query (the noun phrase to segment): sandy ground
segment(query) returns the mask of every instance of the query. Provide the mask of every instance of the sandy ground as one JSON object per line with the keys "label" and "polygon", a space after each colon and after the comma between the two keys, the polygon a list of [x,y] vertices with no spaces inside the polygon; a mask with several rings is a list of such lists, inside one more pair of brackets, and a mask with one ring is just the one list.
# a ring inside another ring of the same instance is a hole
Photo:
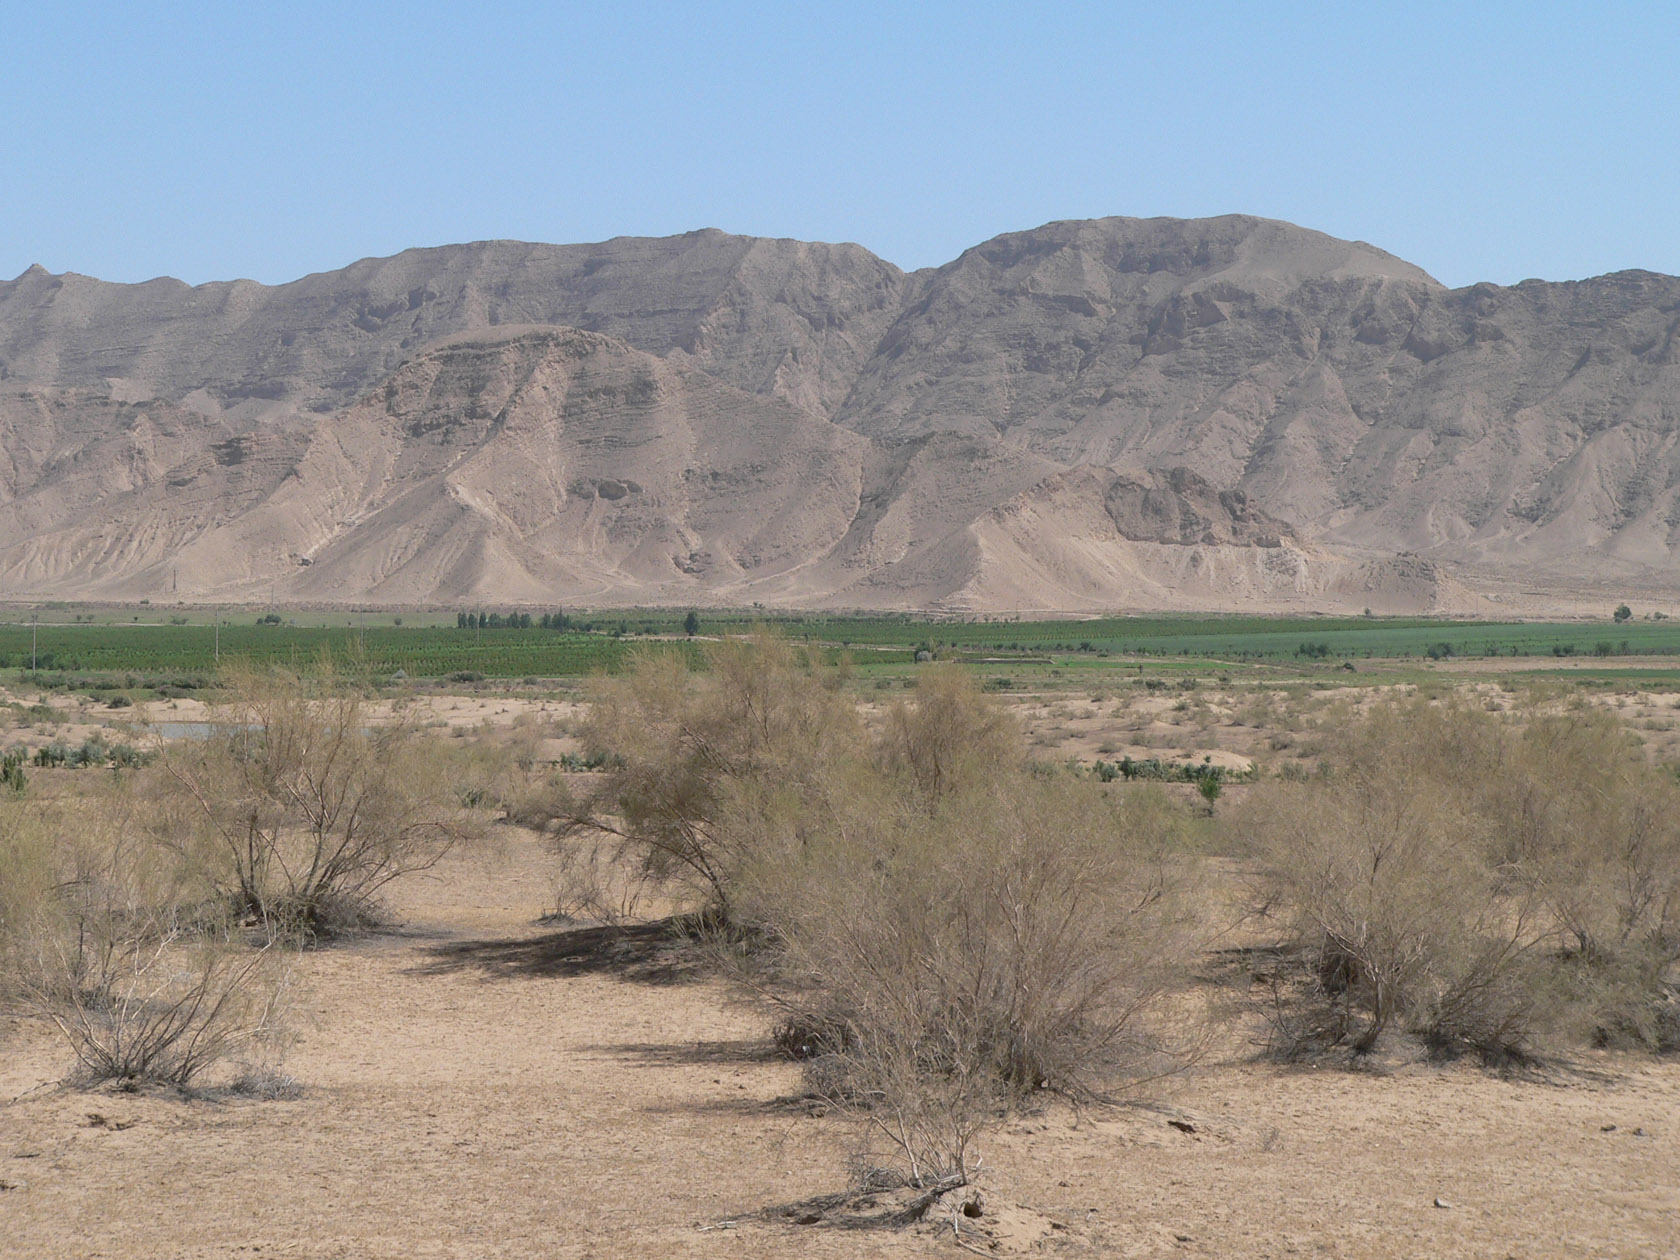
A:
{"label": "sandy ground", "polygon": [[[67,1065],[62,1047],[33,1025],[7,1028],[0,1065],[0,1256],[13,1257],[300,1257],[304,1258],[959,1255],[945,1220],[907,1231],[853,1230],[760,1217],[761,1210],[842,1188],[855,1134],[843,1118],[801,1101],[799,1069],[768,1054],[762,1021],[708,981],[597,950],[591,935],[537,924],[548,886],[546,854],[519,832],[393,890],[401,929],[307,955],[298,968],[297,1043],[286,1064],[304,1092],[281,1102],[72,1091],[50,1084]],[[1503,1080],[1470,1067],[1408,1067],[1383,1075],[1286,1068],[1250,1060],[1239,1045],[1139,1106],[1079,1113],[1054,1104],[985,1140],[987,1213],[965,1237],[985,1254],[1250,1257],[1325,1256],[1651,1257],[1680,1254],[1680,1063],[1598,1058],[1560,1083]]]}
{"label": "sandy ground", "polygon": [[[1121,680],[1092,678],[1051,692],[1003,694],[997,698],[1017,716],[1031,756],[1052,763],[1159,759],[1220,765],[1229,771],[1272,770],[1289,761],[1316,758],[1326,744],[1318,728],[1387,697],[1416,689],[1387,683],[1316,688],[1297,678],[1275,688],[1251,682],[1232,686],[1205,681],[1192,691],[1145,692]],[[492,686],[470,694],[427,691],[370,702],[367,712],[374,723],[400,719],[457,736],[531,733],[539,760],[582,751],[574,735],[588,708],[580,698],[499,691]],[[189,725],[218,720],[221,711],[197,699],[151,700],[116,712],[80,696],[13,694],[0,687],[0,703],[45,701],[55,715],[49,720],[0,711],[0,747],[22,744],[31,748],[57,740],[74,746],[91,737],[151,747],[158,738],[150,723]],[[1590,661],[1544,659],[1560,694],[1612,711],[1643,741],[1649,758],[1660,763],[1680,762],[1680,693],[1642,688],[1629,681],[1606,687],[1569,690],[1573,674],[1591,667]],[[1441,676],[1463,701],[1490,709],[1510,709],[1527,691],[1522,687],[1506,688],[1503,676],[1530,663],[1502,659],[1453,662],[1454,673]],[[880,722],[887,705],[865,691],[861,703],[867,719]],[[1631,666],[1659,665],[1654,658],[1621,658]]]}

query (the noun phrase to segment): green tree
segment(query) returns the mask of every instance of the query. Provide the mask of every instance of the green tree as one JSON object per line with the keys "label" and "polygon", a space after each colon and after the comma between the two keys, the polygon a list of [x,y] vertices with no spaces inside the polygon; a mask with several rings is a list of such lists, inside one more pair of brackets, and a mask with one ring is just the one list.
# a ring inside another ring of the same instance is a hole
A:
{"label": "green tree", "polygon": [[1631,619],[1632,615],[1632,611],[1629,606],[1623,603],[1616,608],[1613,615],[1615,623],[1624,623]]}
{"label": "green tree", "polygon": [[698,633],[700,622],[697,612],[690,610],[684,619],[683,626],[686,635],[693,637]]}

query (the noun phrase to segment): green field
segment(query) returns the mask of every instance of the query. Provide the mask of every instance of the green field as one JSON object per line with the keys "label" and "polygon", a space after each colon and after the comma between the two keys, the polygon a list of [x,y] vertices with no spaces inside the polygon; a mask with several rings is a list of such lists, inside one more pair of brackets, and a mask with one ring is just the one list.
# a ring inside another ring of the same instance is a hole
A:
{"label": "green field", "polygon": [[794,638],[806,633],[822,641],[853,645],[911,645],[922,643],[969,652],[1103,652],[1140,655],[1196,655],[1234,659],[1283,659],[1315,654],[1335,659],[1425,656],[1431,647],[1446,643],[1454,656],[1553,655],[1556,648],[1583,655],[1680,655],[1680,621],[1605,623],[1505,623],[1408,618],[1277,618],[1233,616],[1134,618],[1024,622],[917,622],[886,619],[806,619],[781,622]]}
{"label": "green field", "polygon": [[[1675,657],[1680,667],[1680,621],[1534,623],[1385,618],[1149,617],[1082,620],[961,622],[899,617],[796,615],[767,618],[791,639],[849,653],[862,669],[903,668],[919,649],[991,667],[1111,668],[1123,664],[1319,665],[1368,660],[1396,662],[1520,657],[1543,669],[1565,656],[1607,667],[1616,656]],[[687,645],[680,612],[593,613],[579,620],[591,630],[463,629],[430,615],[398,627],[387,614],[379,624],[257,625],[255,614],[222,625],[84,621],[0,624],[0,668],[77,673],[156,675],[209,675],[222,663],[242,661],[312,668],[324,655],[357,659],[373,672],[429,678],[471,672],[492,678],[573,677],[620,668],[628,652],[651,636]],[[744,633],[764,616],[742,613],[701,617],[701,636]]]}
{"label": "green field", "polygon": [[106,625],[40,625],[32,648],[32,626],[0,625],[0,668],[97,673],[204,674],[230,662],[276,663],[311,670],[327,652],[340,661],[356,660],[375,672],[433,677],[469,670],[489,677],[576,676],[616,668],[625,655],[629,641],[604,634],[504,630],[475,632],[449,627],[400,627],[340,628],[238,625]]}

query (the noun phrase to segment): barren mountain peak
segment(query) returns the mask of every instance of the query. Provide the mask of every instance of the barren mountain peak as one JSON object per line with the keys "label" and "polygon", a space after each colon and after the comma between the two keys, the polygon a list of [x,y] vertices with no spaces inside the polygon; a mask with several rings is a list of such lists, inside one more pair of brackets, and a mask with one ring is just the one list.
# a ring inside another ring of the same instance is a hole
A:
{"label": "barren mountain peak", "polygon": [[1634,270],[1582,282],[1445,289],[1423,271],[1372,246],[1253,216],[1060,221],[992,238],[941,267],[908,275],[859,246],[732,235],[715,229],[566,246],[505,240],[413,249],[271,287],[248,281],[117,285],[34,266],[0,287],[0,587],[17,596],[157,597],[170,588],[214,598],[279,587],[319,600],[498,598],[646,602],[1041,608],[1288,606],[1452,607],[1483,598],[1602,603],[1602,587],[1680,596],[1673,560],[1680,545],[1680,279]]}
{"label": "barren mountain peak", "polygon": [[1236,214],[1198,219],[1116,217],[1052,222],[1035,229],[1004,234],[967,252],[997,265],[1008,265],[1058,249],[1073,249],[1091,254],[1116,270],[1130,272],[1166,272],[1190,277],[1219,275],[1228,279],[1268,277],[1291,282],[1320,277],[1370,276],[1440,286],[1426,271],[1365,243],[1346,241],[1281,221]]}

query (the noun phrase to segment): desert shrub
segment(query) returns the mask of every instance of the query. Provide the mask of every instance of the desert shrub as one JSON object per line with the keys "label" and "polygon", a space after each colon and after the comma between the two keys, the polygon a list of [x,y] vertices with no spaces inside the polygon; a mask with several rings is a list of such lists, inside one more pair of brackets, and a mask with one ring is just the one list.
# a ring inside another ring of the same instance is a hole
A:
{"label": "desert shrub", "polygon": [[694,673],[683,656],[657,650],[635,654],[622,677],[603,682],[582,733],[589,756],[606,770],[571,806],[561,839],[597,830],[620,839],[623,851],[645,876],[665,881],[674,893],[691,896],[727,919],[738,874],[770,819],[780,817],[802,827],[825,812],[824,800],[834,792],[865,743],[855,703],[839,689],[843,675],[823,667],[779,638],[763,631],[750,640],[725,640],[705,645],[705,672]]}
{"label": "desert shrub", "polygon": [[786,1039],[803,1046],[813,1089],[855,1110],[898,1150],[915,1185],[961,1184],[973,1173],[977,1135],[1024,1098],[1046,1088],[1086,1099],[1105,1097],[1121,1083],[1180,1065],[1187,1046],[1152,1023],[1189,952],[1178,870],[1159,823],[1170,806],[1154,792],[1116,804],[1096,794],[1036,781],[1017,770],[946,794],[931,809],[917,790],[883,786],[835,814],[831,828],[814,830],[779,851],[766,844],[741,883],[741,912],[761,934],[749,959],[738,962],[755,991],[775,1008]]}
{"label": "desert shrub", "polygon": [[1280,1026],[1291,1049],[1321,1040],[1369,1051],[1386,1029],[1397,1026],[1444,1046],[1458,1041],[1492,1050],[1518,1048],[1528,1031],[1525,956],[1532,942],[1533,920],[1522,896],[1508,901],[1481,851],[1487,839],[1466,833],[1463,816],[1448,804],[1415,795],[1409,786],[1349,782],[1346,778],[1325,784],[1271,782],[1258,790],[1249,807],[1273,872],[1319,1002]]}
{"label": "desert shrub", "polygon": [[547,768],[533,767],[531,771],[513,775],[506,791],[499,801],[508,822],[534,830],[554,834],[565,834],[574,824],[579,802],[578,790],[571,776],[619,768],[617,759],[598,752],[588,753],[564,752]]}
{"label": "desert shrub", "polygon": [[454,727],[451,737],[459,739],[446,756],[456,799],[468,810],[499,810],[505,819],[525,826],[530,800],[540,781],[535,772],[543,732],[534,722],[519,721],[509,727],[496,727],[487,723],[473,729]]}
{"label": "desert shrub", "polygon": [[1576,1041],[1597,1046],[1665,1052],[1680,1050],[1680,979],[1672,952],[1647,941],[1606,954],[1590,956],[1569,952],[1555,959],[1548,973],[1548,997],[1565,1030]]}
{"label": "desert shrub", "polygon": [[1532,718],[1511,742],[1511,765],[1501,782],[1497,812],[1506,861],[1524,874],[1562,935],[1564,954],[1553,970],[1551,996],[1559,1001],[1558,1016],[1595,1041],[1667,1049],[1680,1045],[1680,977],[1675,974],[1680,954],[1680,783],[1646,762],[1633,737],[1602,711],[1574,709]]}
{"label": "desert shrub", "polygon": [[906,776],[921,797],[932,802],[967,785],[1018,768],[1024,756],[1020,733],[1012,714],[987,698],[960,664],[935,664],[921,674],[913,705],[901,700],[891,707],[880,746],[881,758],[891,771]]}
{"label": "desert shrub", "polygon": [[1531,890],[1500,862],[1498,831],[1478,790],[1501,775],[1505,739],[1495,720],[1480,712],[1415,703],[1380,709],[1350,730],[1329,773],[1315,782],[1272,781],[1259,787],[1242,812],[1241,826],[1260,848],[1308,975],[1311,998],[1300,1010],[1279,1006],[1279,1028],[1288,1049],[1329,1042],[1367,1051],[1392,1027],[1416,1034],[1442,1049],[1461,1044],[1493,1052],[1520,1051],[1531,1029],[1534,975],[1531,957],[1544,936]]}
{"label": "desert shrub", "polygon": [[646,865],[622,862],[621,843],[614,837],[584,833],[555,838],[552,849],[555,861],[550,873],[549,918],[563,921],[615,925],[646,918],[649,906],[666,904],[667,886]]}
{"label": "desert shrub", "polygon": [[585,735],[606,769],[565,836],[568,879],[599,888],[600,854],[588,837],[605,834],[635,858],[617,896],[658,880],[665,889],[696,894],[716,953],[739,982],[774,1011],[779,1042],[805,1057],[813,1089],[853,1112],[891,1143],[919,1187],[955,1186],[974,1174],[976,1137],[1029,1094],[1048,1088],[1088,1100],[1182,1061],[1151,1024],[1188,952],[1175,845],[1182,809],[1151,788],[1112,801],[1082,777],[1032,775],[1012,720],[954,667],[934,666],[920,676],[913,703],[894,706],[876,740],[867,739],[855,700],[788,643],[766,635],[708,646],[707,671],[696,675],[677,657],[645,655],[602,691]]}
{"label": "desert shrub", "polygon": [[1579,709],[1533,718],[1513,741],[1512,764],[1503,784],[1501,815],[1507,858],[1527,870],[1577,952],[1591,959],[1646,945],[1670,954],[1680,947],[1680,784],[1645,762],[1633,737],[1607,712]]}
{"label": "desert shrub", "polygon": [[174,790],[164,795],[156,825],[236,913],[253,919],[275,934],[309,936],[370,922],[379,890],[404,873],[428,868],[475,829],[476,819],[462,806],[455,754],[405,720],[373,726],[358,689],[330,676],[312,685],[283,672],[230,675],[227,722],[204,741],[179,741],[166,750],[156,783]]}
{"label": "desert shrub", "polygon": [[581,753],[563,752],[558,760],[559,768],[566,773],[584,773],[606,768],[613,762],[613,758],[597,751],[593,753]]}
{"label": "desert shrub", "polygon": [[10,922],[8,972],[27,1009],[55,1026],[74,1052],[83,1083],[115,1081],[129,1087],[148,1082],[187,1087],[209,1067],[273,1035],[279,1026],[285,969],[277,951],[264,944],[252,948],[205,897],[205,888],[175,855],[138,829],[124,797],[109,790],[72,801],[57,815],[10,821],[9,836],[47,838],[46,855],[24,859],[22,872],[34,878],[23,899],[18,897],[19,845],[8,846],[7,910],[24,907]]}
{"label": "desert shrub", "polygon": [[1250,800],[1240,823],[1265,857],[1310,976],[1311,1002],[1284,1013],[1285,1043],[1344,1042],[1365,1050],[1390,1026],[1417,1033],[1441,1048],[1464,1044],[1487,1051],[1522,1051],[1542,1039],[1629,1041],[1659,1047],[1672,1042],[1676,958],[1680,958],[1680,786],[1648,764],[1611,715],[1577,708],[1558,714],[1524,709],[1512,723],[1482,711],[1418,701],[1378,709],[1343,732],[1317,781],[1268,783]]}
{"label": "desert shrub", "polygon": [[53,840],[40,817],[39,809],[9,793],[0,795],[0,1010],[18,999],[30,931],[51,895],[57,881],[53,866]]}
{"label": "desert shrub", "polygon": [[111,764],[116,769],[134,769],[150,764],[151,758],[149,754],[126,743],[119,743],[109,749]]}
{"label": "desert shrub", "polygon": [[66,935],[47,936],[36,973],[42,986],[32,991],[33,1005],[61,1031],[75,1054],[85,1082],[115,1081],[130,1087],[146,1082],[188,1087],[208,1068],[268,1034],[277,1021],[281,986],[267,971],[271,946],[252,950],[229,938],[207,935],[201,927],[168,920],[105,919],[84,906],[73,924],[79,933],[73,950]]}

